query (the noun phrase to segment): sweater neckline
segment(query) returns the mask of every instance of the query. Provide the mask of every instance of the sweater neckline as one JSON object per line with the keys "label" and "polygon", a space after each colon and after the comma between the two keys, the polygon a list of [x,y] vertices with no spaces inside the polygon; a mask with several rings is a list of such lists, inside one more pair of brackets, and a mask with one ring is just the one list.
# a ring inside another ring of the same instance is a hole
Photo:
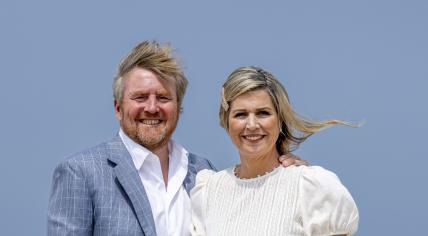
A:
{"label": "sweater neckline", "polygon": [[250,178],[241,178],[237,177],[235,173],[235,168],[238,166],[233,166],[229,168],[227,170],[234,180],[235,179],[236,181],[245,182],[252,182],[256,181],[261,180],[275,174],[276,173],[283,168],[285,168],[281,166],[283,165],[279,165],[272,170],[256,177]]}

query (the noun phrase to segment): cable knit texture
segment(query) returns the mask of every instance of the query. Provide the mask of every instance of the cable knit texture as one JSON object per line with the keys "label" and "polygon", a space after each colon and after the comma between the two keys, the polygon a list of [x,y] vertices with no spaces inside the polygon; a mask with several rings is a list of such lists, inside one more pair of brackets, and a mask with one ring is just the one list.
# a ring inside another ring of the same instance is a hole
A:
{"label": "cable knit texture", "polygon": [[303,235],[320,236],[346,234],[351,236],[357,229],[359,216],[354,200],[335,174],[320,167],[314,166],[294,166],[286,168],[279,167],[267,174],[253,179],[240,179],[235,176],[232,167],[217,173],[210,170],[204,170],[198,173],[195,187],[191,190],[192,212],[192,219],[191,232],[193,236],[256,236],[269,235],[276,236],[281,235],[292,236]]}

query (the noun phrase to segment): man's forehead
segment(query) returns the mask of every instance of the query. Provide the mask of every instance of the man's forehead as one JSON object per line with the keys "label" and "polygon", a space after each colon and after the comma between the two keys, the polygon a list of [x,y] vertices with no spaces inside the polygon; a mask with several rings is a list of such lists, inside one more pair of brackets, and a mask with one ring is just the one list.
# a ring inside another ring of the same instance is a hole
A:
{"label": "man's forehead", "polygon": [[154,89],[143,86],[141,87],[136,87],[130,86],[129,89],[127,89],[130,94],[137,94],[135,93],[144,94],[154,93],[157,94],[175,94],[175,91],[172,89],[162,88]]}
{"label": "man's forehead", "polygon": [[148,94],[152,93],[157,94],[164,94],[176,96],[176,89],[175,84],[174,82],[170,82],[159,79],[157,83],[157,81],[143,81],[146,83],[140,83],[136,82],[132,83],[126,83],[125,88],[125,92],[126,90],[128,94]]}

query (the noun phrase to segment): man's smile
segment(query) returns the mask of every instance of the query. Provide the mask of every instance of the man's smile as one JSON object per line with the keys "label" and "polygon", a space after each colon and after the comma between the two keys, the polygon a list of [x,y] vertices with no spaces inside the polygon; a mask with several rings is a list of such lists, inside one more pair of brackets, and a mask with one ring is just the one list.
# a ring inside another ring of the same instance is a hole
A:
{"label": "man's smile", "polygon": [[157,125],[161,123],[163,121],[159,119],[140,119],[139,122],[145,125]]}

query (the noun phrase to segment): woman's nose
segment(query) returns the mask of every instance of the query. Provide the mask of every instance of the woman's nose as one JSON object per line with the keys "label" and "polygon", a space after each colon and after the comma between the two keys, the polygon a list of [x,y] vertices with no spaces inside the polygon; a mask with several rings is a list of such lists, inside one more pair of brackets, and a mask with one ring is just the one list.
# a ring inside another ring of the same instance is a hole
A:
{"label": "woman's nose", "polygon": [[246,128],[250,130],[254,130],[258,128],[259,127],[258,125],[258,121],[256,117],[254,116],[256,115],[249,115],[247,118]]}

